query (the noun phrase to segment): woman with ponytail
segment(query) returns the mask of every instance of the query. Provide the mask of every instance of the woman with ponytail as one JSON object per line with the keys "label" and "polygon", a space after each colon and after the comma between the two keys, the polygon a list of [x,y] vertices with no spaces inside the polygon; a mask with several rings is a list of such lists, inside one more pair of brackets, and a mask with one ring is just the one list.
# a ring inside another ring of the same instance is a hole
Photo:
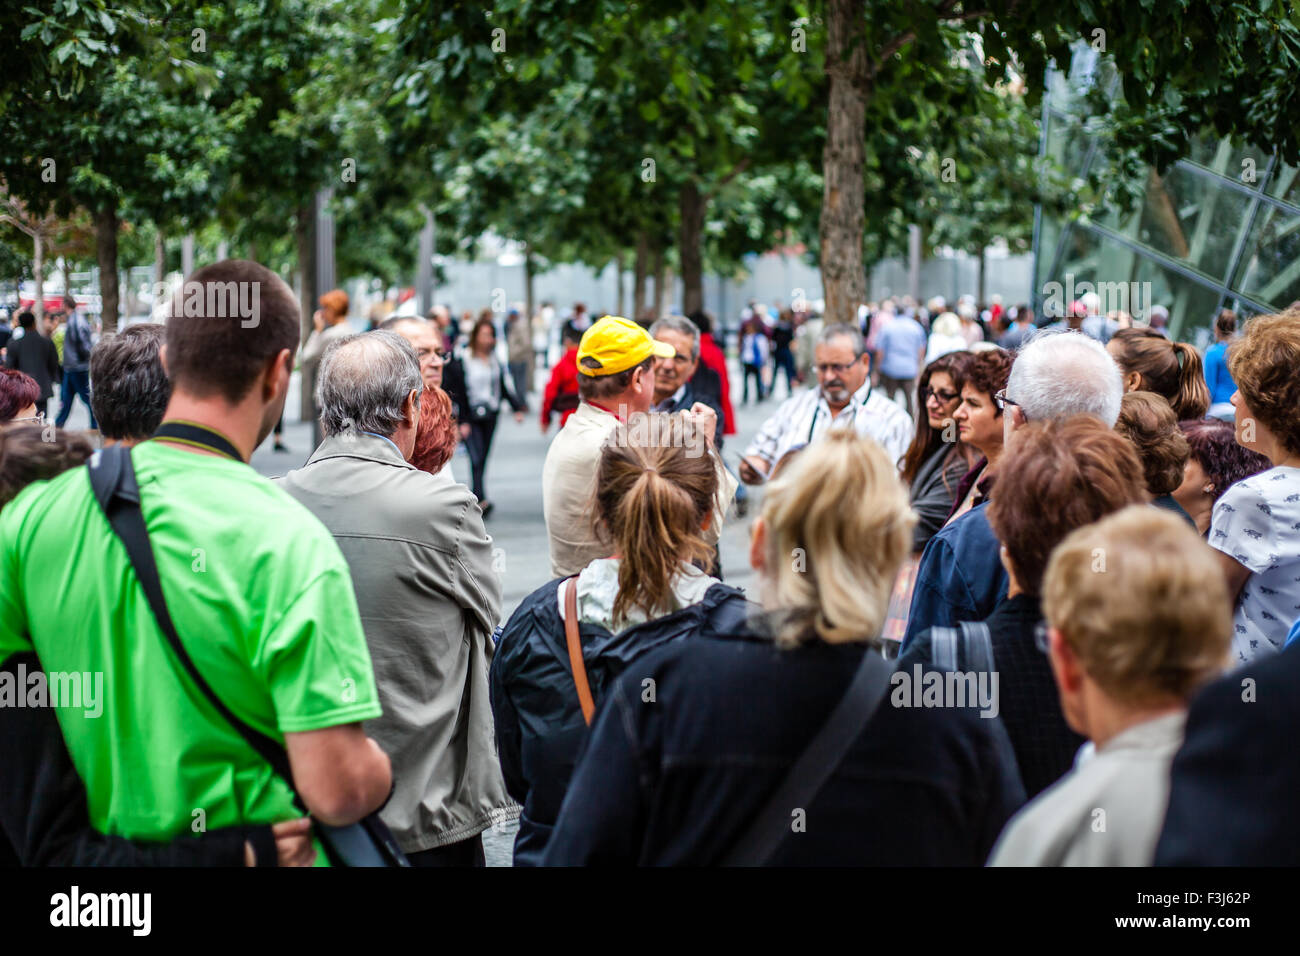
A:
{"label": "woman with ponytail", "polygon": [[[752,607],[742,593],[700,570],[713,560],[713,546],[704,538],[714,512],[719,483],[703,429],[690,415],[634,414],[608,437],[594,478],[592,518],[614,545],[611,556],[593,561],[576,576],[551,581],[524,600],[501,630],[490,672],[490,688],[500,762],[510,795],[523,806],[514,857],[515,865],[539,865],[586,734],[590,714],[614,679],[642,654],[678,641],[740,628]],[[647,705],[658,699],[654,684],[642,688]]]}
{"label": "woman with ponytail", "polygon": [[1115,360],[1124,376],[1125,391],[1150,391],[1163,396],[1174,410],[1177,420],[1205,418],[1211,402],[1203,371],[1200,355],[1194,347],[1186,343],[1171,341],[1150,328],[1119,329],[1105,347]]}
{"label": "woman with ponytail", "polygon": [[[982,865],[1004,823],[1025,799],[1011,747],[1000,721],[982,718],[970,700],[921,701],[921,685],[944,682],[937,674],[901,673],[882,657],[879,637],[894,576],[912,545],[914,516],[894,465],[876,442],[838,429],[807,448],[765,486],[761,518],[755,522],[750,560],[759,577],[764,611],[740,628],[673,643],[643,657],[608,687],[543,860],[546,865]],[[859,680],[861,674],[875,674],[876,708],[840,725],[841,702],[874,698]],[[809,745],[828,722],[845,751]],[[649,703],[645,688],[655,688],[658,703]]]}

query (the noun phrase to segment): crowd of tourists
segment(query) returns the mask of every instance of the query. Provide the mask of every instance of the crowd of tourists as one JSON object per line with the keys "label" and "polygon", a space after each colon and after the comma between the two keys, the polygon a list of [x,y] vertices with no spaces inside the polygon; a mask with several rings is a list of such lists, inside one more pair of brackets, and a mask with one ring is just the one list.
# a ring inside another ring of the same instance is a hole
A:
{"label": "crowd of tourists", "polygon": [[[1300,768],[1287,754],[1300,701],[1300,312],[1215,320],[1218,341],[1205,356],[1158,324],[1102,314],[1088,301],[1042,330],[1027,307],[885,301],[846,324],[750,305],[732,354],[763,402],[781,373],[787,390],[731,467],[722,447],[737,431],[726,352],[705,312],[631,320],[576,311],[558,329],[565,346],[545,385],[534,381],[534,324],[517,312],[499,330],[491,313],[470,320],[461,350],[449,311],[378,318],[370,332],[351,331],[346,297],[328,293],[300,350],[300,306],[284,281],[256,263],[227,259],[188,277],[199,288],[258,285],[258,322],[190,308],[93,340],[68,320],[62,392],[89,400],[93,433],[44,421],[59,365],[28,315],[0,373],[0,863],[22,864],[483,866],[485,830],[518,817],[515,865],[1191,865],[1300,863],[1300,837],[1289,811]],[[485,474],[500,411],[524,415],[536,383],[544,433],[560,417],[540,478],[551,578],[514,607],[503,606]],[[270,481],[247,464],[281,421],[292,372],[310,371],[320,439],[304,465]],[[750,527],[750,590],[727,584],[718,545],[724,524],[744,513],[747,486],[758,501]],[[470,487],[457,481],[448,464],[460,442],[470,455]]]}

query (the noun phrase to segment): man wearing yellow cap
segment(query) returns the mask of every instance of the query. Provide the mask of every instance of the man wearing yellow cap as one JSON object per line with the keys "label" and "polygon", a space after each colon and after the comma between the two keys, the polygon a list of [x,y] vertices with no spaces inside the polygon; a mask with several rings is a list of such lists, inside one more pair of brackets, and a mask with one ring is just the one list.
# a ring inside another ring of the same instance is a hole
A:
{"label": "man wearing yellow cap", "polygon": [[[594,482],[603,442],[619,422],[635,412],[647,413],[653,405],[655,388],[655,359],[675,356],[673,347],[652,338],[643,328],[625,318],[606,316],[592,325],[581,337],[577,358],[580,403],[550,446],[543,468],[543,503],[554,577],[576,574],[593,560],[610,556],[611,543],[602,540],[592,522]],[[711,449],[719,474],[719,513],[711,525],[711,533],[717,535],[737,484]],[[699,402],[686,413],[700,419],[711,438],[716,425],[716,412]]]}

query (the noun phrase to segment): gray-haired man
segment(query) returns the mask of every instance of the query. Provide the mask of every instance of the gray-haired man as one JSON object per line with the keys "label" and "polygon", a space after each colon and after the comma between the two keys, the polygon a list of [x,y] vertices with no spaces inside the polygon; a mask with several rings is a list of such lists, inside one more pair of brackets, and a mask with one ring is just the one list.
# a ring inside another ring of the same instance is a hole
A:
{"label": "gray-haired man", "polygon": [[814,352],[813,367],[819,386],[797,392],[784,402],[763,425],[741,459],[740,477],[746,484],[759,484],[769,476],[773,467],[787,454],[819,438],[832,428],[852,428],[860,435],[875,439],[894,463],[902,459],[913,436],[914,427],[911,418],[898,405],[872,389],[869,380],[870,360],[861,331],[852,326],[840,324],[826,327],[819,336]]}
{"label": "gray-haired man", "polygon": [[326,437],[305,466],[286,475],[281,486],[317,516],[334,536],[348,562],[384,713],[365,727],[391,757],[396,789],[381,815],[415,866],[484,865],[481,831],[513,813],[496,758],[487,679],[492,650],[490,637],[501,615],[500,581],[493,568],[493,546],[469,489],[453,480],[419,471],[407,461],[414,451],[423,382],[417,355],[405,339],[393,332],[377,331],[339,339],[326,350],[318,374],[316,396]]}

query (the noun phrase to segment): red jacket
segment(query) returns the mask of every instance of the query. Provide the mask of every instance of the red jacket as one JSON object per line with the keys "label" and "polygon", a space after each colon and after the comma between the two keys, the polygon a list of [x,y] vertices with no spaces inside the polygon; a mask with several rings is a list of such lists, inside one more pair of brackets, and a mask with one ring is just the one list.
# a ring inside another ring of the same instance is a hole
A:
{"label": "red jacket", "polygon": [[549,427],[552,414],[557,411],[562,413],[561,428],[578,405],[578,380],[577,359],[578,347],[570,347],[556,364],[544,391],[544,397],[541,409],[541,422],[544,427]]}
{"label": "red jacket", "polygon": [[724,435],[732,435],[736,433],[733,408],[730,399],[729,380],[724,352],[712,338],[711,334],[702,334],[700,344],[700,358],[703,363],[717,373],[721,381],[721,398],[724,415]]}

